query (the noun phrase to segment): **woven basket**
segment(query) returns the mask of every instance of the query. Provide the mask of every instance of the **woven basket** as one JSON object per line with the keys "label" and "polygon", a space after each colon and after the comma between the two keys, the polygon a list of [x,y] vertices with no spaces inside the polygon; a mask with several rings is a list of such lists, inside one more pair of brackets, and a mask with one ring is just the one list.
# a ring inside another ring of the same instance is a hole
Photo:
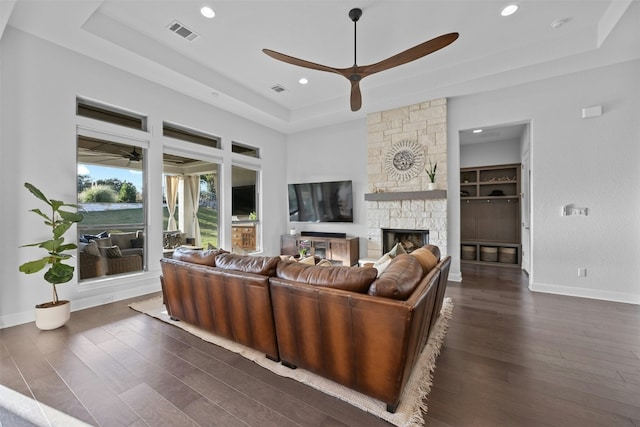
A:
{"label": "woven basket", "polygon": [[517,263],[517,252],[516,248],[508,247],[500,247],[498,255],[498,261],[502,263],[506,263],[515,264]]}
{"label": "woven basket", "polygon": [[462,260],[476,260],[476,246],[474,245],[462,245],[462,252],[461,256]]}
{"label": "woven basket", "polygon": [[498,259],[498,248],[496,247],[481,246],[480,249],[480,259],[481,261],[492,262],[496,262]]}

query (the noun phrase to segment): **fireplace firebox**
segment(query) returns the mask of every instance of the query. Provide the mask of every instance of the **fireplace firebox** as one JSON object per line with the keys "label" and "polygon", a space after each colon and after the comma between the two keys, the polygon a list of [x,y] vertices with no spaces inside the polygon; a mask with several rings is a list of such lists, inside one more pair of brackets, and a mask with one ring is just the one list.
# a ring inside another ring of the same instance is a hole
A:
{"label": "fireplace firebox", "polygon": [[411,253],[412,251],[421,247],[429,243],[429,230],[401,229],[388,229],[382,228],[382,235],[383,253],[389,252],[397,243],[401,244],[407,253]]}

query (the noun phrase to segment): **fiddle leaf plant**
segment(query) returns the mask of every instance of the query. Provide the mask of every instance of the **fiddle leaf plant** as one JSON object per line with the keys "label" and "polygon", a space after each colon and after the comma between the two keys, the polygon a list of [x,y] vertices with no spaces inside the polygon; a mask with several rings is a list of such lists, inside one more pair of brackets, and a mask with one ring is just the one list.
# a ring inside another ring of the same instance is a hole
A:
{"label": "fiddle leaf plant", "polygon": [[21,246],[22,247],[40,247],[48,253],[42,258],[24,263],[19,267],[19,271],[28,274],[39,272],[49,265],[49,269],[44,273],[44,279],[53,286],[53,297],[52,306],[59,302],[56,285],[68,282],[73,278],[75,267],[62,262],[69,259],[73,256],[64,252],[78,248],[75,243],[65,243],[64,235],[73,224],[83,220],[83,214],[62,209],[64,207],[77,208],[77,205],[47,198],[40,190],[30,183],[23,184],[34,196],[48,205],[49,213],[45,213],[37,208],[29,210],[44,219],[44,224],[50,229],[51,239]]}

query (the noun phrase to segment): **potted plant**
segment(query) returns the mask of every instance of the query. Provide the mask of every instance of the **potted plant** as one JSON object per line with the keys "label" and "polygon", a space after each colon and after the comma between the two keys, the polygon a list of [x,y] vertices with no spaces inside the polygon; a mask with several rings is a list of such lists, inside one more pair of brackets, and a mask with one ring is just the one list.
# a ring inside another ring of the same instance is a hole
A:
{"label": "potted plant", "polygon": [[62,206],[77,208],[76,204],[70,204],[48,198],[38,189],[29,182],[23,185],[36,197],[48,205],[51,213],[45,214],[39,208],[29,210],[44,218],[44,224],[50,229],[51,238],[41,242],[24,245],[20,247],[38,247],[46,250],[46,255],[42,258],[24,263],[19,267],[19,271],[30,274],[43,270],[46,266],[50,266],[44,275],[44,279],[52,285],[53,295],[53,301],[36,305],[35,321],[38,328],[44,330],[54,329],[64,325],[68,321],[70,314],[70,303],[66,300],[59,300],[57,292],[56,285],[68,282],[73,278],[75,267],[62,262],[73,256],[65,252],[78,248],[75,243],[65,243],[64,235],[73,224],[82,221],[84,215],[74,212],[63,210]]}
{"label": "potted plant", "polygon": [[428,184],[428,190],[435,190],[437,187],[435,181],[436,172],[437,168],[437,163],[432,163],[430,158],[429,160],[429,167],[425,170],[427,174],[429,177],[430,182]]}

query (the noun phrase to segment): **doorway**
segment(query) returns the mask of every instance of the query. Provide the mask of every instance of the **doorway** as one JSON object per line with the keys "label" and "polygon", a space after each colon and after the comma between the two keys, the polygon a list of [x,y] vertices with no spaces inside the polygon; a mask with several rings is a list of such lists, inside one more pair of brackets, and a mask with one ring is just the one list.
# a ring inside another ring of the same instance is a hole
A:
{"label": "doorway", "polygon": [[530,122],[515,123],[474,128],[459,131],[460,149],[460,218],[461,262],[464,263],[515,267],[519,267],[528,272],[530,268],[530,211],[529,132]]}

